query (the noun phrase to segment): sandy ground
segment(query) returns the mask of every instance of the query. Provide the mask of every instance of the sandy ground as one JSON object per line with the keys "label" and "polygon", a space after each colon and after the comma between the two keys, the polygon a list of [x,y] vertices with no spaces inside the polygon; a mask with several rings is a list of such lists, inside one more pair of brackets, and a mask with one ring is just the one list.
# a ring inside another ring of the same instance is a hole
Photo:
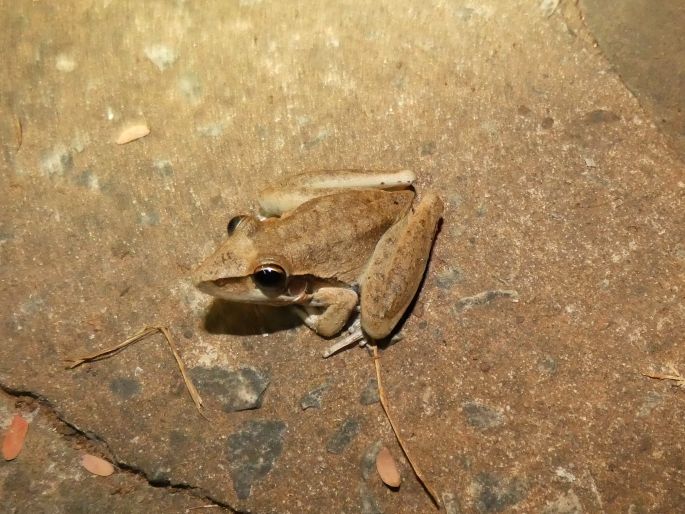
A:
{"label": "sandy ground", "polygon": [[[188,274],[225,236],[226,221],[234,214],[255,210],[257,191],[278,177],[303,171],[343,168],[416,170],[418,193],[434,190],[445,200],[444,218],[420,295],[401,328],[402,339],[381,352],[385,386],[403,435],[448,512],[675,513],[685,504],[683,445],[685,393],[674,380],[656,380],[643,375],[685,373],[683,100],[682,15],[676,0],[664,3],[665,13],[636,0],[616,14],[598,1],[276,2],[249,0],[226,2],[72,0],[60,2],[2,2],[0,36],[3,51],[0,240],[0,424],[5,428],[16,411],[31,421],[24,450],[13,462],[0,461],[0,495],[8,512],[182,512],[191,507],[257,512],[434,512],[433,506],[402,455],[376,397],[373,362],[366,350],[355,348],[323,361],[321,351],[330,344],[280,311],[219,303],[195,290]],[[206,403],[206,420],[196,412],[162,337],[157,335],[106,360],[66,371],[64,360],[111,346],[150,324],[168,326]],[[373,457],[382,444],[397,458],[404,482],[397,491],[382,485],[374,469]],[[93,477],[78,464],[84,452],[108,458],[118,469],[111,477]],[[149,126],[149,136],[121,146],[114,142],[124,129],[136,124]]]}

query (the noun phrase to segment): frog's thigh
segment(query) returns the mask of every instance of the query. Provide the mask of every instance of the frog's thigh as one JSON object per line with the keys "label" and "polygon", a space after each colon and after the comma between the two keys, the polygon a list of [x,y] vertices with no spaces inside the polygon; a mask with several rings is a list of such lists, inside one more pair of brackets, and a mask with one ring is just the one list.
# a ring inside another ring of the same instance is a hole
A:
{"label": "frog's thigh", "polygon": [[313,294],[310,302],[298,310],[305,324],[310,328],[325,337],[331,337],[341,332],[345,324],[350,317],[358,302],[358,296],[354,290],[342,288],[325,287],[319,289]]}
{"label": "frog's thigh", "polygon": [[258,199],[262,213],[267,216],[277,216],[293,209],[313,198],[335,193],[350,189],[366,189],[371,188],[386,189],[408,187],[416,179],[414,174],[411,170],[389,171],[384,172],[374,171],[333,170],[327,171],[310,172],[288,177],[276,183],[261,191]]}
{"label": "frog's thigh", "polygon": [[427,194],[418,205],[405,217],[387,231],[377,245],[363,278],[361,294],[361,320],[364,331],[374,339],[382,339],[392,331],[416,294],[427,264],[438,222],[442,214],[443,206],[442,202],[435,194]]}

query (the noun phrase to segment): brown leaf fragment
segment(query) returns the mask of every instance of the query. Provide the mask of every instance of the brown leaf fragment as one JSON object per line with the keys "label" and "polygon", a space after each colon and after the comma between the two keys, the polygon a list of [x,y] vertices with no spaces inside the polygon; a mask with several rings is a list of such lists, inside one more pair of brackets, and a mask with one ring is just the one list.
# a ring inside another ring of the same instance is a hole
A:
{"label": "brown leaf fragment", "polygon": [[3,458],[7,461],[15,459],[19,454],[21,452],[28,429],[29,423],[21,416],[19,414],[15,414],[7,431],[4,437],[2,447],[2,452]]}
{"label": "brown leaf fragment", "polygon": [[82,466],[91,473],[100,476],[110,476],[114,471],[114,466],[109,462],[99,457],[89,454],[83,454],[81,462]]}
{"label": "brown leaf fragment", "polygon": [[394,488],[400,487],[401,481],[401,477],[396,463],[391,453],[387,447],[383,447],[378,453],[376,459],[376,467],[381,480],[387,485]]}
{"label": "brown leaf fragment", "polygon": [[143,122],[129,125],[123,128],[117,137],[116,142],[117,144],[122,145],[136,140],[146,136],[151,132],[147,124]]}
{"label": "brown leaf fragment", "polygon": [[19,150],[21,148],[23,140],[23,129],[22,124],[20,118],[15,114],[13,118],[14,123],[15,141],[16,146],[16,150]]}

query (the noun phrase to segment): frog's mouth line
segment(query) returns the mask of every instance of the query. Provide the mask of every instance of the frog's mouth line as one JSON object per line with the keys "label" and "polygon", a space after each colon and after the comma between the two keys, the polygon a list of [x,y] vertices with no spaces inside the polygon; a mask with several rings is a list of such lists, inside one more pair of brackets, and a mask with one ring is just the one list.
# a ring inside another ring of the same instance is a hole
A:
{"label": "frog's mouth line", "polygon": [[248,303],[263,304],[277,306],[297,304],[301,296],[299,295],[293,295],[286,292],[275,295],[267,295],[258,288],[250,287],[245,284],[244,278],[224,278],[216,280],[199,282],[196,286],[203,293],[225,300],[238,303]]}
{"label": "frog's mouth line", "polygon": [[221,299],[237,303],[250,303],[277,306],[295,305],[308,303],[313,293],[321,287],[328,287],[351,288],[358,293],[358,284],[345,284],[335,279],[323,279],[314,277],[310,275],[289,276],[286,290],[270,293],[255,286],[253,280],[249,277],[230,277],[201,281],[195,285],[202,292]]}

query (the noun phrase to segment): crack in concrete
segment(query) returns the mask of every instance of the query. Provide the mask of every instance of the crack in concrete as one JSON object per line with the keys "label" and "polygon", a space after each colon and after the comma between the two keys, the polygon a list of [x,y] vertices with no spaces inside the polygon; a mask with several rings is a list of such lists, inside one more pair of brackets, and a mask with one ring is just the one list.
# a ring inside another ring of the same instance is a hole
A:
{"label": "crack in concrete", "polygon": [[[173,483],[167,479],[157,480],[149,477],[145,471],[119,459],[108,443],[96,433],[81,428],[64,418],[49,399],[33,391],[16,389],[0,382],[0,390],[15,398],[29,398],[39,403],[48,413],[54,422],[62,424],[74,431],[76,435],[90,442],[95,442],[98,446],[103,447],[109,459],[119,470],[142,479],[151,487],[160,488],[167,488],[174,491],[190,493],[194,497],[202,499],[223,510],[237,514],[241,514],[248,511],[237,510],[229,504],[213,497],[201,488],[188,483],[179,482]],[[63,436],[67,438],[72,436]]]}

